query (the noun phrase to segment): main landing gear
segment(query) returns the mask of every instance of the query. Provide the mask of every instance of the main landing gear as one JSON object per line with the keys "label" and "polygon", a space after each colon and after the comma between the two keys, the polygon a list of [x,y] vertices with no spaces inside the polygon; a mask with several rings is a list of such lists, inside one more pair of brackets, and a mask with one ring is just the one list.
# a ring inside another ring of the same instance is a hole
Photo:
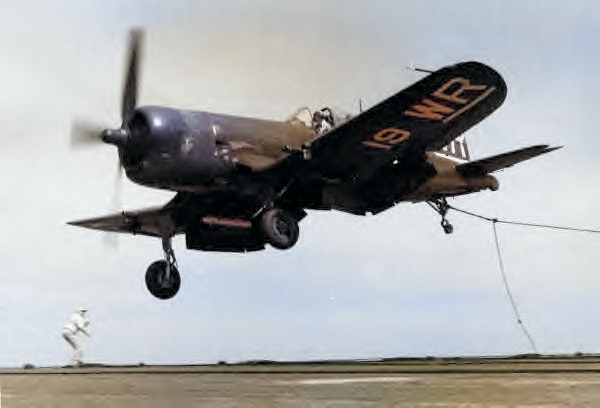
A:
{"label": "main landing gear", "polygon": [[[261,248],[267,243],[278,249],[289,249],[297,242],[299,235],[298,216],[292,212],[277,208],[270,208],[257,216],[253,223],[251,233],[253,238],[259,243]],[[171,242],[171,235],[166,235],[161,239],[164,253],[164,259],[156,261],[149,266],[146,272],[145,279],[147,288],[154,297],[161,299],[169,299],[175,296],[180,288],[181,280]]]}
{"label": "main landing gear", "polygon": [[287,249],[292,247],[297,242],[299,235],[299,230],[298,221],[296,217],[290,213],[284,210],[276,208],[268,210],[261,216],[259,223],[259,228],[266,242],[278,249]]}
{"label": "main landing gear", "polygon": [[446,215],[450,207],[445,197],[438,197],[426,202],[434,209],[440,214],[442,218],[441,225],[445,233],[449,234],[453,232],[453,225],[446,219]]}
{"label": "main landing gear", "polygon": [[178,272],[175,256],[171,244],[171,237],[163,237],[162,242],[165,259],[156,261],[149,266],[145,276],[146,286],[153,296],[163,300],[172,298],[178,292],[181,283],[179,271]]}

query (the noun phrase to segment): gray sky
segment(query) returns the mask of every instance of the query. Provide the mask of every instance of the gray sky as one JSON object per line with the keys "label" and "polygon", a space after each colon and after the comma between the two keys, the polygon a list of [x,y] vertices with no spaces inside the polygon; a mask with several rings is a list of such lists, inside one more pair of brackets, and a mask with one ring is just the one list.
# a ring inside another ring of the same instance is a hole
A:
{"label": "gray sky", "polygon": [[[404,68],[411,64],[433,69],[470,59],[483,62],[498,70],[508,83],[508,96],[502,107],[466,134],[472,155],[478,158],[539,143],[565,146],[562,150],[498,173],[502,189],[452,200],[454,205],[497,218],[600,229],[599,137],[600,119],[600,3],[592,1],[286,1],[0,1],[0,160],[1,218],[5,233],[0,236],[0,366],[67,363],[71,353],[59,334],[63,323],[78,305],[90,308],[92,337],[86,344],[85,359],[101,363],[190,363],[260,359],[370,358],[398,356],[507,354],[531,351],[515,322],[499,275],[491,224],[451,212],[456,233],[447,237],[441,230],[437,214],[424,204],[402,204],[375,217],[313,212],[302,222],[300,242],[289,251],[268,250],[248,255],[187,251],[182,237],[173,240],[183,280],[181,292],[171,301],[157,301],[146,290],[143,277],[148,264],[163,255],[158,239],[120,236],[118,249],[104,243],[103,234],[64,225],[67,221],[109,213],[117,159],[111,145],[73,153],[67,145],[72,118],[80,117],[117,127],[127,30],[136,25],[146,29],[140,104],[154,104],[283,120],[300,106],[318,108],[329,104],[356,113],[360,97],[370,106],[423,77]],[[508,277],[524,319],[541,352],[600,352],[599,235],[497,226]],[[165,203],[172,195],[123,182],[124,208],[131,209]]]}

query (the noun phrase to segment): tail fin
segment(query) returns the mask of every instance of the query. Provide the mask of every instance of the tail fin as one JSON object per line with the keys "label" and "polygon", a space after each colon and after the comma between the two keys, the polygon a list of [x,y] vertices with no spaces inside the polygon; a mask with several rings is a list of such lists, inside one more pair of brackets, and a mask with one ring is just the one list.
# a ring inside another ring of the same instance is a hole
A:
{"label": "tail fin", "polygon": [[470,160],[470,155],[465,136],[461,135],[456,138],[449,143],[437,152],[435,152],[443,156],[459,162],[464,163]]}

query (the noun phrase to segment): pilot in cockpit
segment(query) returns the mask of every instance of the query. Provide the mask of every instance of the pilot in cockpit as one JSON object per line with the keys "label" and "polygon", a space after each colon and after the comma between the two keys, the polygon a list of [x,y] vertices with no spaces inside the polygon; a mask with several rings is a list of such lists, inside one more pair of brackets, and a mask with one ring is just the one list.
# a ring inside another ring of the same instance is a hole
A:
{"label": "pilot in cockpit", "polygon": [[313,128],[317,134],[323,134],[331,130],[335,125],[333,115],[331,109],[326,107],[322,109],[315,112],[313,116],[312,123]]}

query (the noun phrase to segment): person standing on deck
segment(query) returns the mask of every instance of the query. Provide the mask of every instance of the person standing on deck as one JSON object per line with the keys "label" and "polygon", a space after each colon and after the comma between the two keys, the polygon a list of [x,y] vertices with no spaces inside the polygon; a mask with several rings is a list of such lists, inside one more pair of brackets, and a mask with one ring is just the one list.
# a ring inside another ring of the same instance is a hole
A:
{"label": "person standing on deck", "polygon": [[64,339],[66,340],[73,349],[73,366],[80,366],[82,363],[82,344],[78,337],[80,332],[90,337],[87,327],[89,325],[89,321],[86,315],[87,311],[87,308],[80,307],[73,313],[63,328],[62,334]]}

